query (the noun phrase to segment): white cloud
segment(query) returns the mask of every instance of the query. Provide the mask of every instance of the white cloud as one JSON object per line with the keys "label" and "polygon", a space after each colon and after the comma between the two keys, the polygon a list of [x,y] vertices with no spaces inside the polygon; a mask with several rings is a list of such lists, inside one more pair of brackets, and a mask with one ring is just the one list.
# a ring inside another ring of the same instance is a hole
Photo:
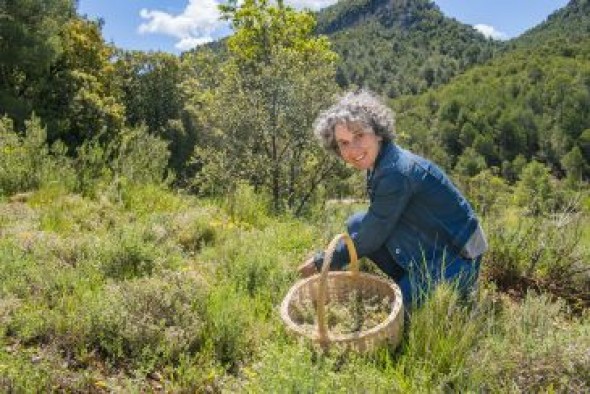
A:
{"label": "white cloud", "polygon": [[[175,15],[157,10],[142,9],[139,16],[146,21],[139,26],[138,31],[142,34],[163,34],[177,38],[176,48],[182,50],[188,50],[204,43],[212,41],[214,36],[218,37],[228,32],[228,22],[220,20],[220,13],[218,9],[221,0],[188,0],[188,4],[181,14]],[[286,4],[298,9],[306,8],[316,10],[334,4],[338,0],[286,0]]]}
{"label": "white cloud", "polygon": [[191,37],[183,38],[175,44],[176,48],[182,51],[186,51],[196,47],[203,44],[213,41],[213,38],[210,36],[199,37],[195,38]]}
{"label": "white cloud", "polygon": [[217,0],[189,0],[188,4],[183,12],[178,15],[173,15],[162,11],[143,9],[140,12],[140,16],[147,21],[139,26],[138,31],[143,34],[149,33],[169,35],[180,40],[175,45],[178,49],[187,50],[204,43],[212,41],[212,35],[227,27],[227,22],[219,20],[220,14]]}
{"label": "white cloud", "polygon": [[483,24],[477,24],[473,27],[480,32],[486,37],[495,39],[502,40],[507,38],[507,35],[505,33],[498,31],[492,26],[487,25]]}
{"label": "white cloud", "polygon": [[297,9],[301,9],[306,8],[314,10],[318,10],[324,8],[337,2],[337,0],[286,0],[286,4],[287,4]]}

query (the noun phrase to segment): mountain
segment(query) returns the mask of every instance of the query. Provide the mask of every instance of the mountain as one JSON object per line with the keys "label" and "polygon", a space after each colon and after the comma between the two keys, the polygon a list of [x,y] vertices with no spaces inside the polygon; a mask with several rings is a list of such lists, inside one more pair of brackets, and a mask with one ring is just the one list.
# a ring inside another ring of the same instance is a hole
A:
{"label": "mountain", "polygon": [[572,0],[568,5],[553,14],[544,22],[508,44],[504,51],[486,64],[473,67],[446,85],[419,96],[407,97],[396,101],[400,134],[405,143],[439,161],[448,168],[465,167],[465,162],[478,163],[496,167],[508,179],[516,180],[523,161],[537,160],[543,162],[558,176],[576,175],[577,179],[590,177],[590,10],[589,0]]}
{"label": "mountain", "polygon": [[584,38],[590,36],[590,0],[571,0],[566,6],[549,15],[545,21],[529,30],[515,39],[511,40],[510,45],[512,47],[533,46],[540,45],[557,40],[567,40],[576,41]]}
{"label": "mountain", "polygon": [[422,0],[344,0],[317,12],[317,32],[328,36],[341,60],[337,74],[338,83],[344,88],[351,85],[364,86],[393,98],[407,94],[417,94],[446,83],[454,77],[474,65],[484,63],[493,57],[496,51],[502,47],[502,43],[487,39],[472,27],[445,16],[432,1]]}

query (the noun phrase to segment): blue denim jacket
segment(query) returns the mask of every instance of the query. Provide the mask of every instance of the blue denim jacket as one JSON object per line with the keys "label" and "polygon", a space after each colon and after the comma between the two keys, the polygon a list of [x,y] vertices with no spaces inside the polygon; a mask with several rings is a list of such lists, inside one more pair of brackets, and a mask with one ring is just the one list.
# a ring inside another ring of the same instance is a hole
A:
{"label": "blue denim jacket", "polygon": [[[461,250],[478,227],[478,221],[471,206],[440,168],[428,160],[401,148],[390,142],[384,142],[377,157],[373,171],[367,173],[367,189],[370,200],[370,205],[357,233],[352,236],[359,257],[367,256],[376,251],[384,245],[399,265],[407,270],[414,264],[424,261],[450,261],[460,256]],[[349,257],[345,245],[341,241],[333,255],[332,269],[341,269],[349,263]],[[315,262],[319,270],[323,257],[318,255]]]}

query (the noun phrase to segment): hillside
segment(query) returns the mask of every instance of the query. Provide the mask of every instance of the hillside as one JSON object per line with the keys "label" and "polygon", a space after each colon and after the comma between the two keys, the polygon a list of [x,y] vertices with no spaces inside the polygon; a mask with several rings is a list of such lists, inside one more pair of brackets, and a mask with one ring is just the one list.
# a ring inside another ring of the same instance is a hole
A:
{"label": "hillside", "polygon": [[453,168],[459,163],[484,161],[486,166],[496,166],[507,179],[516,179],[522,166],[516,162],[538,160],[548,165],[554,174],[561,176],[569,175],[580,179],[588,176],[590,129],[590,30],[581,28],[590,20],[590,8],[585,1],[573,1],[563,9],[552,15],[547,21],[511,43],[511,47],[487,64],[473,68],[443,87],[422,96],[400,100],[396,105],[400,112],[400,127],[408,134],[405,142],[430,155],[437,158],[449,168]]}
{"label": "hillside", "polygon": [[542,23],[534,27],[510,42],[510,47],[535,46],[550,42],[560,38],[576,41],[584,38],[590,36],[590,1],[586,0],[571,0],[566,6],[554,12]]}
{"label": "hillside", "polygon": [[501,47],[501,43],[487,39],[473,28],[443,15],[439,8],[432,1],[422,0],[344,0],[322,10],[317,14],[318,24],[317,29],[318,33],[327,35],[333,44],[333,49],[342,57],[337,72],[337,79],[340,86],[345,87],[352,85],[365,86],[392,98],[407,94],[417,94],[449,82],[452,78],[474,65],[483,63],[492,58],[495,52]]}

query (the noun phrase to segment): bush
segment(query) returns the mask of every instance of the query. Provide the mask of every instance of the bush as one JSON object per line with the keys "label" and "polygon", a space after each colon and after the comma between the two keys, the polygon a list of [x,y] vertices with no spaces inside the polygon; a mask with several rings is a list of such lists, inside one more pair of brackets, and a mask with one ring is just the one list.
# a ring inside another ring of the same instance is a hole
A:
{"label": "bush", "polygon": [[172,213],[187,210],[191,206],[179,195],[175,194],[162,185],[153,183],[145,184],[130,183],[122,187],[120,195],[123,206],[126,210],[143,216],[158,213]]}
{"label": "bush", "polygon": [[152,371],[166,363],[174,362],[183,354],[194,354],[204,345],[205,316],[206,300],[209,289],[201,276],[194,272],[170,273],[160,277],[141,278],[117,284],[110,284],[91,306],[92,322],[92,330],[86,339],[87,343],[92,343],[107,359],[121,364],[143,369],[145,373]]}
{"label": "bush", "polygon": [[[112,165],[115,173],[118,178],[124,179],[130,182],[142,184],[161,184],[165,179],[170,153],[168,149],[168,142],[149,133],[146,127],[141,127],[137,128],[126,128],[119,134],[114,147],[115,156]],[[169,177],[166,181],[170,182],[174,179],[170,172]]]}
{"label": "bush", "polygon": [[155,272],[162,269],[174,266],[176,261],[174,255],[167,255],[165,250],[147,239],[150,235],[137,226],[123,226],[115,229],[112,234],[104,238],[98,250],[97,260],[105,276],[118,280],[130,279],[142,276],[148,276]]}
{"label": "bush", "polygon": [[316,393],[394,393],[392,381],[392,365],[382,368],[370,357],[356,354],[352,352],[332,351],[324,353],[313,348],[308,344],[291,342],[281,339],[271,343],[259,352],[255,361],[252,366],[244,369],[241,380],[226,382],[228,391],[241,391],[252,393],[275,393],[279,392]]}
{"label": "bush", "polygon": [[523,277],[537,279],[555,284],[566,285],[571,285],[578,288],[580,294],[586,293],[588,284],[583,282],[575,272],[584,266],[588,256],[582,238],[582,226],[585,214],[577,212],[563,212],[548,218],[539,216],[520,219],[518,225],[514,227],[501,220],[489,219],[486,224],[486,232],[490,246],[489,250],[484,257],[484,268],[489,277],[504,285],[513,284],[515,280]]}
{"label": "bush", "polygon": [[12,122],[6,117],[0,119],[0,195],[11,195],[18,192],[28,191],[52,183],[64,184],[69,188],[73,187],[75,177],[71,161],[67,158],[65,145],[59,142],[50,147],[48,146],[46,129],[41,124],[39,118],[33,116],[26,124],[26,129],[23,138],[14,130]]}
{"label": "bush", "polygon": [[547,296],[528,293],[522,304],[509,304],[488,327],[477,350],[473,352],[466,366],[472,376],[474,383],[480,382],[479,390],[494,392],[516,391],[521,392],[560,392],[577,393],[588,392],[590,385],[590,324],[588,317],[579,320],[569,321],[563,314],[565,309],[563,302],[552,303]]}
{"label": "bush", "polygon": [[469,386],[469,376],[465,370],[471,351],[482,338],[482,331],[489,315],[487,308],[483,303],[478,309],[467,305],[460,300],[458,292],[450,284],[439,284],[422,307],[412,312],[407,330],[407,337],[400,350],[401,354],[394,367],[399,373],[395,375],[395,387],[402,392],[430,392],[461,391],[465,386]]}
{"label": "bush", "polygon": [[166,181],[164,178],[170,153],[167,148],[167,143],[160,138],[150,135],[145,128],[126,129],[111,140],[105,140],[104,135],[99,135],[87,141],[78,148],[75,163],[78,179],[77,191],[88,196],[96,196],[100,192],[110,191],[119,199],[123,190],[131,184],[159,184],[170,183],[173,178],[172,174]]}
{"label": "bush", "polygon": [[224,206],[230,216],[235,222],[259,228],[262,227],[268,223],[269,215],[270,199],[263,194],[256,192],[252,186],[242,182],[238,182],[234,191],[226,194]]}
{"label": "bush", "polygon": [[233,370],[250,356],[255,344],[255,340],[261,333],[257,331],[254,301],[244,296],[229,286],[219,285],[211,291],[207,300],[205,316],[206,321],[203,336],[206,340],[206,346],[209,352],[213,354],[218,362],[226,368]]}
{"label": "bush", "polygon": [[199,251],[203,246],[213,244],[221,235],[223,222],[228,220],[224,216],[221,211],[212,207],[199,207],[189,209],[172,217],[169,224],[172,232],[176,240],[182,247],[186,251],[193,254]]}

